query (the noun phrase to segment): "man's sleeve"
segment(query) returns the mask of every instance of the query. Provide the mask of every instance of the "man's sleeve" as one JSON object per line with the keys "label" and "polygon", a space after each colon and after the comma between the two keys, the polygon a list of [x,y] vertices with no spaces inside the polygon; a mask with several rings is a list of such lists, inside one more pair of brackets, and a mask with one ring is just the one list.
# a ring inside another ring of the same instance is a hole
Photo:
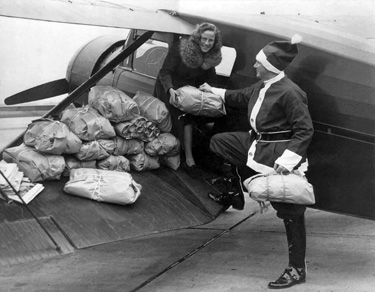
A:
{"label": "man's sleeve", "polygon": [[285,167],[290,171],[302,161],[300,160],[306,156],[307,149],[312,139],[314,130],[312,120],[307,105],[307,99],[305,94],[295,93],[290,95],[285,100],[283,107],[287,116],[288,121],[292,126],[293,135],[284,153],[274,162]]}
{"label": "man's sleeve", "polygon": [[222,99],[225,104],[225,95],[226,89],[212,87],[212,92],[217,95],[219,95]]}

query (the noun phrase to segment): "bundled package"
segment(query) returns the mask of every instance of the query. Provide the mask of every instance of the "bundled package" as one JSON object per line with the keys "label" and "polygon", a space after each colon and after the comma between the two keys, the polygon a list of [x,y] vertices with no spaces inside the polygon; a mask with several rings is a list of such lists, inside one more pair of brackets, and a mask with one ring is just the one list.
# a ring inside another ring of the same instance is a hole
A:
{"label": "bundled package", "polygon": [[118,156],[110,155],[110,156],[102,160],[98,161],[96,165],[98,169],[108,170],[124,172],[129,172],[130,170],[130,163],[128,159],[123,156]]}
{"label": "bundled package", "polygon": [[86,142],[82,143],[82,145],[80,149],[75,155],[76,158],[83,161],[96,160],[100,160],[106,158],[111,155],[103,148],[99,141],[88,141],[90,142]]}
{"label": "bundled package", "polygon": [[294,171],[286,175],[275,173],[271,173],[266,175],[262,174],[255,175],[245,180],[243,184],[248,191],[251,198],[261,203],[267,201],[294,204],[311,205],[315,204],[315,198],[313,186],[309,183],[304,175],[298,171]]}
{"label": "bundled package", "polygon": [[142,172],[144,171],[157,169],[160,167],[159,158],[158,156],[151,156],[144,152],[139,154],[128,156],[129,161],[130,161],[130,168],[138,172]]}
{"label": "bundled package", "polygon": [[136,102],[135,102],[128,96],[122,91],[110,86],[102,86],[94,86],[90,91],[88,97],[88,101],[91,106],[100,112],[102,116],[113,122],[118,123],[124,121],[130,120],[138,116],[140,111]]}
{"label": "bundled package", "polygon": [[220,96],[212,93],[204,92],[195,87],[191,86],[185,86],[178,89],[174,99],[170,96],[170,104],[184,112],[194,115],[198,116],[213,117],[218,117],[226,115],[226,111],[224,103]]}
{"label": "bundled package", "polygon": [[160,164],[168,167],[174,170],[176,170],[179,168],[180,164],[180,154],[176,154],[178,155],[170,156],[165,155],[163,156],[159,156],[159,158]]}
{"label": "bundled package", "polygon": [[139,108],[141,116],[146,117],[150,121],[154,123],[162,132],[170,132],[172,127],[172,123],[170,115],[168,110],[164,102],[153,96],[141,91],[137,91],[137,92],[133,99],[137,104]]}
{"label": "bundled package", "polygon": [[40,119],[34,121],[28,125],[28,127],[24,135],[24,144],[33,147],[37,150],[44,153],[59,155],[64,154],[62,153],[70,154],[78,152],[81,146],[82,142],[79,137],[69,130],[66,124],[61,122],[48,119]]}
{"label": "bundled package", "polygon": [[157,128],[155,124],[147,120],[145,117],[140,116],[130,121],[118,123],[113,127],[118,135],[126,139],[138,139],[147,142],[151,141],[155,138],[159,136],[161,130]]}
{"label": "bundled package", "polygon": [[135,182],[131,175],[129,173],[96,169],[90,169],[82,168],[80,169],[74,169],[71,171],[69,180],[64,187],[64,191],[67,193],[87,198],[101,202],[106,202],[116,204],[125,205],[134,203],[137,200],[141,193],[141,185]]}
{"label": "bundled package", "polygon": [[117,136],[113,139],[115,146],[113,153],[115,155],[133,155],[141,153],[144,151],[144,142],[140,140],[136,139],[125,139],[119,136]]}
{"label": "bundled package", "polygon": [[40,182],[46,180],[59,180],[65,168],[65,161],[63,156],[59,155],[55,155],[42,153],[31,147],[22,144],[18,146],[6,149],[3,153],[3,158],[6,162],[11,163],[16,163],[25,176],[29,178],[31,182]]}
{"label": "bundled package", "polygon": [[173,156],[179,153],[180,153],[180,143],[178,139],[176,137],[169,133],[163,133],[158,136],[158,137],[151,141],[145,144],[145,152],[150,155],[152,156],[163,155],[169,156]]}
{"label": "bundled package", "polygon": [[114,151],[116,147],[116,144],[114,140],[112,139],[99,139],[97,141],[104,150],[109,154],[113,154]]}
{"label": "bundled package", "polygon": [[85,168],[96,168],[96,160],[87,161],[83,161],[79,160],[73,156],[64,156],[65,162],[66,167],[65,168],[62,175],[65,176],[69,176],[72,169]]}
{"label": "bundled package", "polygon": [[80,108],[67,109],[62,113],[61,122],[65,123],[73,133],[74,133],[82,140],[87,141],[91,141],[99,139],[109,139],[115,137],[116,134],[109,120],[101,115],[97,110],[89,106],[84,107]]}

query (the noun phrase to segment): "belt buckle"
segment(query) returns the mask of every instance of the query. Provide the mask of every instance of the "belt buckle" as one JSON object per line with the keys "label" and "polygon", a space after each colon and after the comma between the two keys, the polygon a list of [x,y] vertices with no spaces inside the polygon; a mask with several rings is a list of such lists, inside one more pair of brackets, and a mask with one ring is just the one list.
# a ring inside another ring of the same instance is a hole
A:
{"label": "belt buckle", "polygon": [[262,138],[262,133],[256,133],[256,141],[259,142]]}

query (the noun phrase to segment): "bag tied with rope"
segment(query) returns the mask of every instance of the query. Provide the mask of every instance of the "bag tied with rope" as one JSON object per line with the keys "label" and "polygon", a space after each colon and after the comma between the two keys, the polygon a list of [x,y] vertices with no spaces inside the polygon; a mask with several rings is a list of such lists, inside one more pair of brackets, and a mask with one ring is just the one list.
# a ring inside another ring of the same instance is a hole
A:
{"label": "bag tied with rope", "polygon": [[175,99],[170,98],[170,104],[184,112],[197,116],[214,117],[218,117],[226,115],[226,110],[223,101],[220,96],[212,93],[204,92],[195,87],[191,86],[185,86],[177,89],[178,94],[175,97]]}
{"label": "bag tied with rope", "polygon": [[307,180],[305,176],[294,170],[292,173],[286,175],[274,173],[265,175],[261,174],[250,177],[244,181],[244,185],[248,191],[251,198],[260,203],[268,201],[294,204],[309,205],[315,204],[315,199],[313,187]]}
{"label": "bag tied with rope", "polygon": [[137,200],[141,193],[142,186],[134,181],[134,180],[130,174],[126,172],[122,172],[107,170],[81,168],[71,170],[69,181],[65,184],[64,189],[66,193],[102,202],[106,202],[115,204],[124,205],[132,204]]}

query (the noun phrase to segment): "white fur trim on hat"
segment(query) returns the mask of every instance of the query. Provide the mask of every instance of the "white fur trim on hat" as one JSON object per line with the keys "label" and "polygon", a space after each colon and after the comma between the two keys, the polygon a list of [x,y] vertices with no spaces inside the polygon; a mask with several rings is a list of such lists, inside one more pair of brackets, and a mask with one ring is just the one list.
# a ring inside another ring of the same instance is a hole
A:
{"label": "white fur trim on hat", "polygon": [[268,61],[266,56],[263,51],[262,49],[257,55],[256,58],[256,60],[262,64],[266,69],[277,74],[281,73],[283,71],[281,71],[275,67]]}

